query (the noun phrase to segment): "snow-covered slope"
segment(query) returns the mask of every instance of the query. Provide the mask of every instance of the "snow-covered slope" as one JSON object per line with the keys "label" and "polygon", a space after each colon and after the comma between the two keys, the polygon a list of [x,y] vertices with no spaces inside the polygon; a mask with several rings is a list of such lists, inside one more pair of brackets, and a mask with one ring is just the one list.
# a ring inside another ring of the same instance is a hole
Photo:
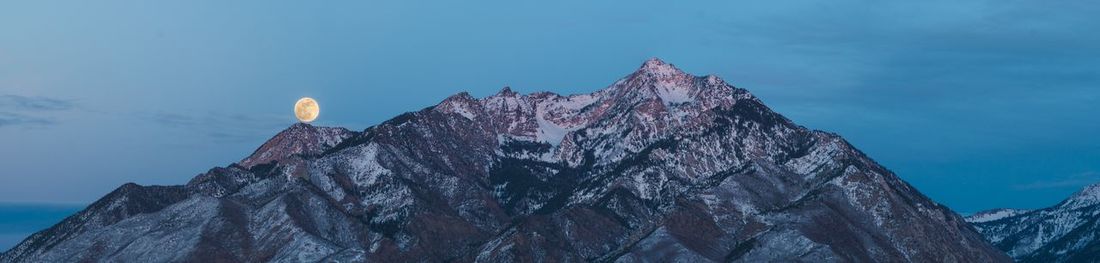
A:
{"label": "snow-covered slope", "polygon": [[[709,261],[920,262],[1005,262],[1009,258],[985,242],[959,215],[930,200],[835,134],[806,129],[774,112],[746,90],[733,87],[716,76],[692,76],[656,58],[607,88],[593,93],[565,96],[546,92],[523,95],[506,88],[493,96],[477,99],[463,92],[421,111],[407,113],[357,133],[297,125],[278,135],[238,165],[213,169],[174,189],[185,195],[98,224],[87,223],[83,215],[102,213],[95,206],[33,237],[1,256],[0,261],[209,261],[216,258],[228,261],[473,262],[547,261],[692,262]],[[150,248],[149,242],[172,243]],[[60,236],[64,229],[81,229]]]}
{"label": "snow-covered slope", "polygon": [[975,228],[997,247],[1005,251],[1012,257],[1021,262],[1100,262],[1100,182],[1085,188],[1055,206],[1043,209],[1029,211],[1002,209],[993,210],[976,214],[967,218]]}
{"label": "snow-covered slope", "polygon": [[1001,208],[1003,209],[995,209],[984,211],[982,211],[966,217],[966,221],[972,223],[980,223],[998,220],[1003,218],[1010,217],[1029,212],[1030,210]]}

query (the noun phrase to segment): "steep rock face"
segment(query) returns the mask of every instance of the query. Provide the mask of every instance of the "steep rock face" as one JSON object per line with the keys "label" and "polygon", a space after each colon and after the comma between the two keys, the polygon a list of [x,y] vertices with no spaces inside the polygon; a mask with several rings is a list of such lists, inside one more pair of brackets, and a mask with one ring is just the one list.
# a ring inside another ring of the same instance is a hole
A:
{"label": "steep rock face", "polygon": [[[1085,188],[1058,204],[1048,208],[1030,211],[998,209],[979,213],[967,218],[975,228],[997,247],[1003,250],[1019,262],[1094,262],[1100,258],[1100,198],[1100,184],[1095,184]],[[1000,215],[991,219],[989,215]]]}
{"label": "steep rock face", "polygon": [[[1009,259],[985,242],[960,216],[930,200],[834,134],[806,129],[767,108],[760,100],[714,76],[694,77],[656,58],[606,89],[589,94],[564,96],[551,93],[518,94],[507,88],[495,95],[479,99],[462,92],[424,110],[404,114],[359,133],[335,132],[333,136],[283,136],[312,126],[297,125],[281,133],[240,164],[214,169],[183,186],[190,196],[162,210],[148,212],[99,229],[150,231],[137,225],[170,222],[181,247],[162,259],[197,260],[221,258],[231,261],[547,261],[886,261],[997,262]],[[105,256],[27,244],[17,253],[7,252],[0,259],[18,261],[78,256],[98,260],[139,260],[140,247],[107,247]],[[82,235],[80,239],[121,242],[135,238],[106,231]],[[55,242],[79,248],[72,237]],[[185,217],[172,211],[196,211]]]}

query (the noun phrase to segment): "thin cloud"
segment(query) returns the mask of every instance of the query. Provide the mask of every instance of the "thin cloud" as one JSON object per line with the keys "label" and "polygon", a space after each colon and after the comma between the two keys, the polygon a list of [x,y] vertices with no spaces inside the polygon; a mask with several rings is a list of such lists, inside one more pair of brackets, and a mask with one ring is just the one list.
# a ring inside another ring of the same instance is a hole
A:
{"label": "thin cloud", "polygon": [[74,108],[75,104],[71,101],[53,98],[37,96],[33,97],[7,94],[5,95],[0,95],[0,127],[24,126],[24,127],[47,126],[57,124],[54,119],[43,115],[53,112],[66,111]]}
{"label": "thin cloud", "polygon": [[269,116],[252,116],[241,114],[230,114],[215,112],[203,114],[184,114],[169,112],[157,112],[141,116],[150,122],[170,128],[184,130],[196,134],[200,134],[216,142],[242,142],[262,137],[274,129],[283,128],[288,125],[286,119]]}
{"label": "thin cloud", "polygon": [[175,127],[186,127],[190,128],[203,127],[216,127],[223,128],[227,126],[238,127],[260,127],[269,128],[275,126],[281,126],[286,124],[286,119],[267,116],[251,116],[243,114],[230,114],[215,112],[211,112],[204,114],[182,114],[170,112],[157,112],[147,116],[147,119],[159,124]]}
{"label": "thin cloud", "polygon": [[74,108],[74,103],[67,100],[38,96],[32,97],[16,95],[0,95],[0,108],[15,111],[59,111],[68,110]]}
{"label": "thin cloud", "polygon": [[13,126],[43,126],[55,124],[56,122],[50,119],[41,117],[30,116],[16,113],[4,112],[0,112],[0,127]]}

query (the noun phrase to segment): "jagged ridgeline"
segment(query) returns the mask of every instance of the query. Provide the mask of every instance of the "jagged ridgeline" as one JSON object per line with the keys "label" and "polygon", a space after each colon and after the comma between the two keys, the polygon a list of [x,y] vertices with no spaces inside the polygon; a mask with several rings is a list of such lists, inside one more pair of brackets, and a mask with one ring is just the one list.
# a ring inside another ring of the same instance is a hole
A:
{"label": "jagged ridgeline", "polygon": [[654,58],[629,75],[594,93],[564,96],[545,92],[524,95],[505,89],[495,95],[479,99],[461,92],[430,108],[402,115],[360,132],[298,124],[284,130],[238,164],[201,174],[183,186],[162,187],[126,185],[52,228],[36,234],[0,257],[5,262],[129,261],[346,262],[531,262],[555,261],[686,262],[732,261],[889,262],[1006,262],[1011,260],[987,242],[957,214],[934,202],[834,134],[807,129],[774,112],[746,90],[736,88],[715,76],[693,76]]}
{"label": "jagged ridgeline", "polygon": [[998,209],[977,213],[966,219],[981,233],[997,247],[1019,262],[1100,262],[1100,197],[1100,182],[1084,188],[1063,201],[1051,207],[1034,210]]}

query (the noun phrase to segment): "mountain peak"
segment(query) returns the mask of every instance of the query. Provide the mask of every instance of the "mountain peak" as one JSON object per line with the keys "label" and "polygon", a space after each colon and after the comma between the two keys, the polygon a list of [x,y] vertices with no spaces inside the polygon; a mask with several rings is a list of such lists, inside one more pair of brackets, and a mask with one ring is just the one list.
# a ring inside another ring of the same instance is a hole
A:
{"label": "mountain peak", "polygon": [[241,166],[247,168],[260,164],[268,163],[272,161],[278,161],[295,155],[304,154],[318,154],[347,138],[355,134],[347,129],[336,127],[320,127],[305,123],[298,122],[285,129],[277,134],[262,145],[251,155],[240,161]]}
{"label": "mountain peak", "polygon": [[1085,188],[1078,192],[1079,195],[1086,195],[1095,197],[1096,196],[1100,196],[1100,183],[1096,183],[1085,187]]}
{"label": "mountain peak", "polygon": [[1082,207],[1096,204],[1100,203],[1100,183],[1098,183],[1087,186],[1081,190],[1075,193],[1067,200],[1067,204],[1074,207]]}
{"label": "mountain peak", "polygon": [[644,62],[643,67],[657,67],[661,66],[670,65],[664,61],[659,58],[655,57],[651,57]]}
{"label": "mountain peak", "polygon": [[667,63],[659,58],[654,57],[649,59],[644,62],[637,72],[640,73],[646,73],[654,75],[662,76],[673,75],[686,75],[688,74],[677,68],[672,64]]}
{"label": "mountain peak", "polygon": [[1094,233],[1100,233],[1100,225],[1095,224],[1100,218],[1100,182],[1086,187],[1054,206],[1029,211],[1023,210],[997,210],[976,214],[966,219],[995,246],[1005,251],[1018,262],[1095,262],[1096,256],[1095,250],[1100,244]]}
{"label": "mountain peak", "polygon": [[496,94],[499,96],[514,96],[519,94],[515,92],[509,87],[511,86],[505,86]]}
{"label": "mountain peak", "polygon": [[280,133],[286,132],[292,130],[307,130],[316,129],[316,126],[313,125],[308,123],[302,122],[296,122],[290,126]]}

